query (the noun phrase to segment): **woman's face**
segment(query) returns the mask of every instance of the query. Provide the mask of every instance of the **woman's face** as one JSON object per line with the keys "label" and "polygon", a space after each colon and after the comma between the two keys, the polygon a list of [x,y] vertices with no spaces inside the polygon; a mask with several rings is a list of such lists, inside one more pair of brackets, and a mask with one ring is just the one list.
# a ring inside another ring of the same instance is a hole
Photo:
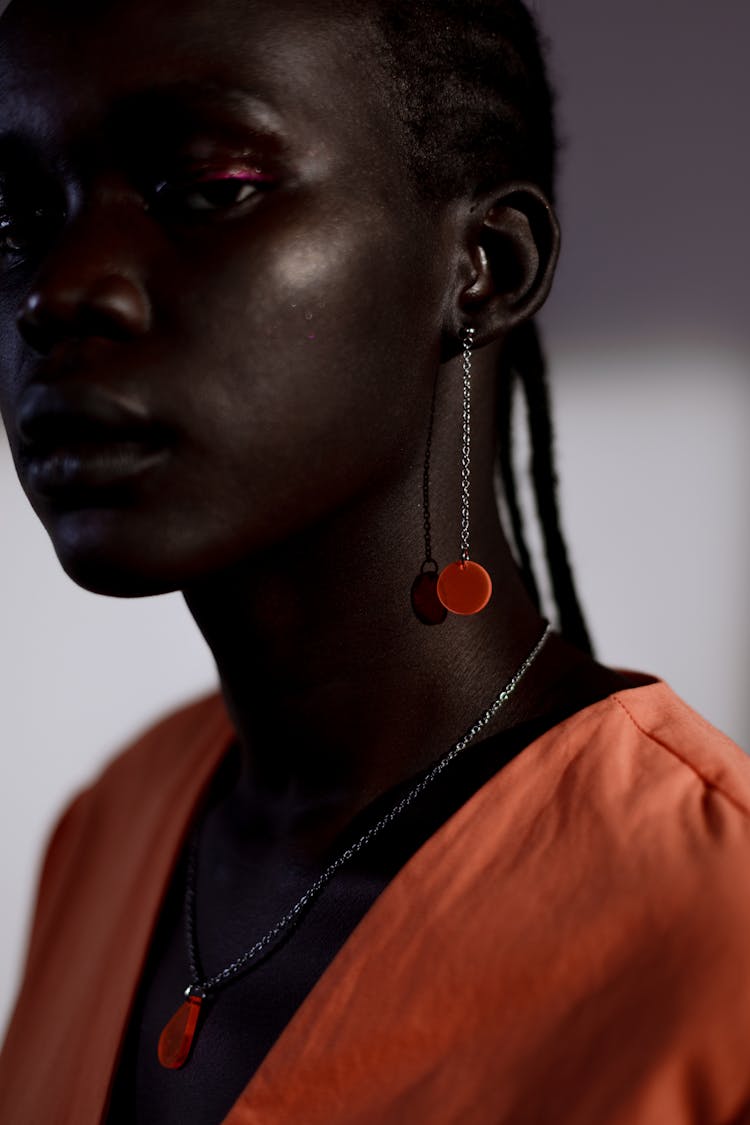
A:
{"label": "woman's face", "polygon": [[380,89],[366,21],[336,14],[332,4],[275,0],[134,0],[112,3],[15,1],[0,21],[0,406],[22,484],[71,577],[94,590],[132,595],[182,587],[305,529],[373,487],[406,458],[423,435],[432,374],[438,361],[445,286],[433,217],[417,202]]}

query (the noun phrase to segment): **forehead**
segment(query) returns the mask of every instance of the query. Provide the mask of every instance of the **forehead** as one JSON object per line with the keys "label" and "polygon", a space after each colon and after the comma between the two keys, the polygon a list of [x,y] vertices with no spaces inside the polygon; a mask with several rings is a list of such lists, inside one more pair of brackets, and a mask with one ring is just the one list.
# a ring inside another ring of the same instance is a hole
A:
{"label": "forehead", "polygon": [[[151,116],[160,104],[242,102],[256,118],[264,118],[270,129],[279,124],[301,135],[333,133],[350,144],[372,143],[374,135],[388,129],[386,81],[378,64],[378,40],[364,0],[342,6],[335,0],[165,0],[93,0],[13,0],[0,17],[0,130],[22,128],[52,138],[69,131],[93,132],[117,106],[139,107]],[[170,92],[159,99],[152,96],[156,88]]]}

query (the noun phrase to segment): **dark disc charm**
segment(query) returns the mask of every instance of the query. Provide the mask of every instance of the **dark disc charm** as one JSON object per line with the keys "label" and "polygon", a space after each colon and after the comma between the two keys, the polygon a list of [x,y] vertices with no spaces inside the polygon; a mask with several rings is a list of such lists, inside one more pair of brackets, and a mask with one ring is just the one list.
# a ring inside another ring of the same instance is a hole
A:
{"label": "dark disc charm", "polygon": [[423,572],[416,577],[411,589],[411,602],[414,613],[420,622],[426,625],[438,625],[443,623],[447,616],[447,610],[438,597],[437,588],[438,576],[436,572]]}

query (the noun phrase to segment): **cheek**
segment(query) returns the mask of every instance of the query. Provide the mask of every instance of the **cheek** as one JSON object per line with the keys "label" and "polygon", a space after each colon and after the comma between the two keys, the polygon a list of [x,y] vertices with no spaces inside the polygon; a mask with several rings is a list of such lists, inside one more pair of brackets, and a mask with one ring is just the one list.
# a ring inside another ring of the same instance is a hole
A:
{"label": "cheek", "polygon": [[215,466],[253,494],[273,495],[277,505],[306,493],[308,505],[316,489],[321,503],[333,484],[362,482],[403,444],[402,426],[408,423],[402,374],[413,360],[412,334],[419,311],[418,290],[404,261],[404,249],[392,233],[363,215],[353,220],[284,225],[267,238],[236,247],[220,268],[200,316],[201,334],[189,351],[191,367],[200,362],[202,375],[188,384],[192,414],[201,422],[195,433]]}

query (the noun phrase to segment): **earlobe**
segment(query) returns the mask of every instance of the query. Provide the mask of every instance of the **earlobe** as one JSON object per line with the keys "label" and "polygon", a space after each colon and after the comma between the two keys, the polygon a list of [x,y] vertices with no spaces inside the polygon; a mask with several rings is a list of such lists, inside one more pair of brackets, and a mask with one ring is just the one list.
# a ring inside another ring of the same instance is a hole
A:
{"label": "earlobe", "polygon": [[[467,246],[471,259],[471,280],[462,291],[460,299],[462,317],[470,317],[477,331],[477,341],[487,342],[532,317],[541,306],[549,293],[559,252],[559,225],[549,202],[536,185],[514,184],[489,196],[481,210],[481,222],[472,224],[471,244]],[[480,208],[474,207],[475,221]]]}

